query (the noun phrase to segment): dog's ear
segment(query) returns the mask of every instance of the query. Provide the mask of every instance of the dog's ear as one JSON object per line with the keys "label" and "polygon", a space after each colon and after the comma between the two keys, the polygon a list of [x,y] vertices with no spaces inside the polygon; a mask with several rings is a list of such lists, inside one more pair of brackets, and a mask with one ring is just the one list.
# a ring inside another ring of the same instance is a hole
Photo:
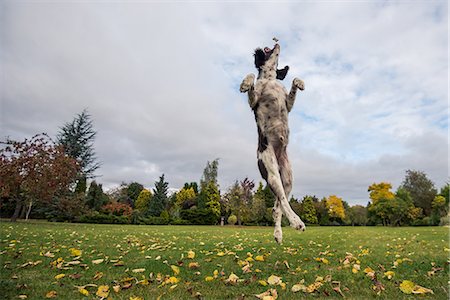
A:
{"label": "dog's ear", "polygon": [[254,55],[255,61],[255,66],[258,70],[265,62],[265,54],[263,50],[259,48],[258,47],[255,51]]}
{"label": "dog's ear", "polygon": [[289,68],[289,66],[286,66],[282,69],[278,69],[276,72],[276,79],[283,80],[286,76],[288,72]]}

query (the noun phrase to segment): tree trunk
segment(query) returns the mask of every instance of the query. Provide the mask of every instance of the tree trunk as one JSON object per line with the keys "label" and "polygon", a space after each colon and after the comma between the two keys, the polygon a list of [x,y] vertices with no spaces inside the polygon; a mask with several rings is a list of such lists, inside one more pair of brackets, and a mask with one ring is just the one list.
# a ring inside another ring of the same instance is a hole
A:
{"label": "tree trunk", "polygon": [[15,210],[11,218],[11,222],[16,222],[16,221],[19,216],[20,210],[21,212],[22,204],[20,200],[16,200],[16,205]]}
{"label": "tree trunk", "polygon": [[28,220],[32,207],[33,203],[33,201],[30,201],[27,212],[26,211],[26,215],[25,219]]}

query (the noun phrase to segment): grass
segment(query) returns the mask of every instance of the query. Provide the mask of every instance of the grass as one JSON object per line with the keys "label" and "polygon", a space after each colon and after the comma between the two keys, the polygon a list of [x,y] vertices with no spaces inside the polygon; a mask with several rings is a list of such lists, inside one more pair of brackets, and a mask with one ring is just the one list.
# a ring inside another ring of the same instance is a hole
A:
{"label": "grass", "polygon": [[[0,257],[2,269],[0,275],[0,294],[5,299],[17,299],[21,295],[26,295],[28,299],[44,299],[50,291],[56,291],[56,299],[101,299],[96,294],[99,285],[109,286],[109,297],[113,299],[132,299],[136,297],[147,299],[258,299],[254,296],[273,288],[277,290],[279,299],[343,298],[333,287],[339,286],[346,299],[410,299],[418,297],[428,299],[448,299],[449,295],[449,236],[447,227],[386,228],[382,227],[308,227],[306,232],[300,233],[290,228],[284,228],[284,243],[280,246],[273,241],[271,227],[166,226],[98,225],[36,222],[18,223],[0,222]],[[435,294],[407,295],[398,288],[404,279],[432,290]],[[305,286],[310,286],[317,280],[323,283],[316,291],[292,293],[291,287],[303,279]],[[373,269],[384,289],[379,294],[373,289],[374,281],[363,271],[368,267]],[[280,277],[283,285],[263,285],[272,274]],[[85,287],[90,295],[84,297],[76,287],[88,284],[98,285]],[[243,273],[244,261],[251,255],[249,273]],[[232,273],[239,277],[237,282],[226,282]],[[383,275],[387,271],[394,271],[394,276],[390,280]],[[83,251],[79,257],[75,257],[70,248]],[[188,268],[191,262],[198,262],[199,268]],[[122,287],[118,294],[112,290],[114,285]],[[196,254],[193,259],[187,258],[189,250]],[[57,274],[65,274],[61,279],[54,279]],[[178,275],[171,265],[180,268]],[[98,264],[91,262],[100,259],[104,260]],[[265,261],[252,260],[257,257]],[[212,281],[204,281],[209,276]],[[350,264],[345,263],[346,256]]]}

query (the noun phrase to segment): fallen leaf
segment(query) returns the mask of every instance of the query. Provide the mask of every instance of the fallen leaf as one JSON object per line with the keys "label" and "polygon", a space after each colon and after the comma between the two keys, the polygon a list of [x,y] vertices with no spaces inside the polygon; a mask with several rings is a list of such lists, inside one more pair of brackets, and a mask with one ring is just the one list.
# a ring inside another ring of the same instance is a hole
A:
{"label": "fallen leaf", "polygon": [[272,275],[268,278],[267,282],[271,285],[278,285],[282,282],[281,277],[275,276],[276,275]]}
{"label": "fallen leaf", "polygon": [[211,276],[207,276],[206,278],[205,276],[205,281],[207,282],[215,280],[213,279],[215,278]]}
{"label": "fallen leaf", "polygon": [[264,256],[260,255],[259,255],[257,256],[256,256],[254,260],[256,261],[260,261],[260,262],[264,261]]}
{"label": "fallen leaf", "polygon": [[191,262],[190,264],[189,262],[188,268],[191,269],[198,269],[200,266],[198,262]]}
{"label": "fallen leaf", "polygon": [[236,284],[239,278],[238,276],[233,273],[231,273],[228,278],[225,282],[227,283]]}
{"label": "fallen leaf", "polygon": [[46,294],[46,298],[56,298],[57,294],[57,292],[53,290],[51,291],[50,291]]}
{"label": "fallen leaf", "polygon": [[384,277],[387,277],[389,281],[391,279],[392,279],[395,274],[393,271],[388,271],[384,273]]}
{"label": "fallen leaf", "polygon": [[21,299],[27,299],[27,295],[21,294],[23,295],[19,295],[18,298]]}
{"label": "fallen leaf", "polygon": [[114,287],[113,285],[113,290],[115,293],[119,293],[119,292],[121,288],[121,286],[119,285],[115,285]]}
{"label": "fallen leaf", "polygon": [[294,293],[299,291],[306,292],[306,286],[304,284],[304,280],[303,278],[300,282],[292,286],[291,291],[294,292]]}
{"label": "fallen leaf", "polygon": [[59,274],[54,277],[54,278],[58,280],[66,276],[64,275],[66,274]]}
{"label": "fallen leaf", "polygon": [[187,258],[190,259],[194,259],[195,255],[195,252],[193,251],[188,251]]}
{"label": "fallen leaf", "polygon": [[144,268],[136,268],[138,269],[133,269],[132,272],[135,273],[140,273],[145,272],[146,269]]}
{"label": "fallen leaf", "polygon": [[178,266],[172,265],[171,264],[171,268],[175,275],[178,275],[180,272],[180,270]]}
{"label": "fallen leaf", "polygon": [[406,294],[411,294],[413,289],[414,289],[415,284],[411,281],[407,280],[403,280],[399,287],[402,292]]}
{"label": "fallen leaf", "polygon": [[79,288],[78,291],[85,296],[88,296],[89,295],[89,291],[84,288]]}
{"label": "fallen leaf", "polygon": [[145,298],[138,296],[130,296],[129,300],[142,300]]}
{"label": "fallen leaf", "polygon": [[82,251],[78,249],[74,248],[70,248],[69,250],[71,254],[71,256],[80,256],[82,255]]}
{"label": "fallen leaf", "polygon": [[95,264],[99,264],[103,262],[105,260],[103,259],[95,259],[97,260],[92,260],[92,263]]}
{"label": "fallen leaf", "polygon": [[100,285],[97,290],[96,295],[102,298],[107,298],[109,294],[109,286],[107,285]]}
{"label": "fallen leaf", "polygon": [[100,272],[96,271],[96,273],[93,278],[95,280],[97,280],[103,277],[103,272]]}

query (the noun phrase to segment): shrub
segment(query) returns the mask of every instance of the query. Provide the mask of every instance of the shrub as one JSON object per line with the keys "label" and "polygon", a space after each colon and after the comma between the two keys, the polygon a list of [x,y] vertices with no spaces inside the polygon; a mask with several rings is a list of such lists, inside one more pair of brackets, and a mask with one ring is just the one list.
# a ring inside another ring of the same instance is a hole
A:
{"label": "shrub", "polygon": [[440,218],[440,222],[439,225],[442,226],[446,226],[450,225],[450,216],[445,216]]}
{"label": "shrub", "polygon": [[185,220],[190,224],[197,225],[212,225],[216,223],[217,219],[215,215],[208,209],[191,209],[187,210],[181,210],[180,213],[180,217]]}
{"label": "shrub", "polygon": [[117,216],[122,216],[131,217],[132,213],[132,209],[130,205],[122,203],[116,202],[114,203],[110,203],[106,205],[102,206],[101,211],[110,214]]}
{"label": "shrub", "polygon": [[234,215],[230,215],[227,221],[229,223],[227,224],[234,225],[235,225],[237,221],[237,217]]}
{"label": "shrub", "polygon": [[130,222],[129,218],[124,216],[117,216],[110,214],[106,214],[95,211],[90,214],[83,215],[77,219],[78,222],[82,223],[86,223],[107,224],[129,224]]}

